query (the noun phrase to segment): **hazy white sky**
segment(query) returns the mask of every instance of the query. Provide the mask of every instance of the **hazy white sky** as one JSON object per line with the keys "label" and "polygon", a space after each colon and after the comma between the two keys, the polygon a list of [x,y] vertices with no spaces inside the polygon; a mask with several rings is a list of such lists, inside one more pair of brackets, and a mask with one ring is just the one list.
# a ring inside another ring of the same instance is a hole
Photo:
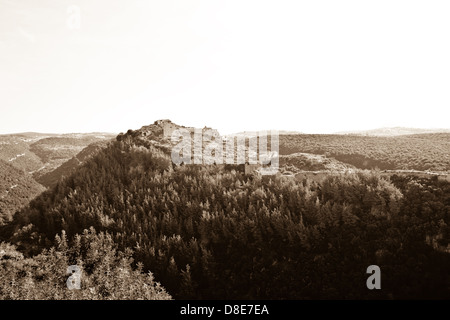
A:
{"label": "hazy white sky", "polygon": [[[450,1],[348,0],[271,1],[257,0],[38,0],[0,0],[0,133],[31,131],[48,132],[82,132],[97,131],[122,132],[168,118],[179,124],[200,127],[207,125],[225,133],[248,130],[277,129],[322,133],[392,126],[449,128],[450,80]],[[67,12],[71,4],[81,8],[80,29],[71,29],[74,11]]]}

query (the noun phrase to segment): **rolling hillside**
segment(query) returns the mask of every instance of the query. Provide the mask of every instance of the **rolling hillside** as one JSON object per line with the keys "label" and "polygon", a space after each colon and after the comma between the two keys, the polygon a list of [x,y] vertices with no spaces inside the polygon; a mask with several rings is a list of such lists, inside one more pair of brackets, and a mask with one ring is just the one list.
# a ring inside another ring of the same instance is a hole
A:
{"label": "rolling hillside", "polygon": [[43,186],[38,183],[27,174],[2,160],[0,160],[0,225],[4,224],[5,222],[10,221],[17,210],[28,204],[30,200],[45,190]]}
{"label": "rolling hillside", "polygon": [[333,158],[328,158],[323,155],[318,155],[307,153],[295,153],[287,155],[280,155],[279,166],[280,164],[280,170],[283,174],[289,172],[294,174],[301,171],[323,171],[344,172],[350,169],[355,169],[355,167],[349,164],[346,164],[338,161]]}
{"label": "rolling hillside", "polygon": [[103,133],[69,134],[51,134],[29,133],[17,133],[19,134],[0,135],[0,159],[6,161],[16,168],[38,177],[59,167],[61,164],[70,159],[91,143],[98,141],[104,141],[112,139],[115,135]]}
{"label": "rolling hillside", "polygon": [[[11,218],[17,210],[26,205],[33,198],[45,189],[42,185],[47,187],[57,182],[67,171],[70,164],[54,172],[60,165],[71,159],[91,143],[97,142],[106,144],[113,136],[109,134],[98,133],[82,134],[66,134],[62,135],[34,133],[0,135],[0,173],[1,177],[0,194],[0,223]],[[95,145],[80,155],[81,160],[96,149]]]}
{"label": "rolling hillside", "polygon": [[373,169],[378,168],[382,170],[411,170],[450,171],[450,133],[441,133],[437,134],[429,134],[409,135],[393,137],[380,137],[345,135],[280,135],[280,155],[287,155],[300,152],[320,155],[324,155],[329,158],[334,158],[339,161],[356,167],[360,169]]}
{"label": "rolling hillside", "polygon": [[0,135],[0,159],[10,164],[19,170],[23,170],[28,173],[32,173],[40,168],[44,165],[40,158],[30,150],[30,145],[43,137],[42,135],[25,136],[20,134],[15,135]]}
{"label": "rolling hillside", "polygon": [[371,130],[339,132],[335,133],[340,135],[347,134],[353,135],[374,136],[395,136],[410,135],[419,134],[442,133],[450,133],[450,129],[423,129],[417,128],[395,127],[389,127],[385,128],[380,128]]}
{"label": "rolling hillside", "polygon": [[[450,256],[448,252],[450,240],[449,200],[450,182],[410,177],[383,177],[375,172],[358,172],[326,177],[321,183],[307,180],[299,183],[289,177],[248,175],[232,168],[200,165],[186,165],[174,166],[171,162],[170,153],[157,136],[155,128],[151,136],[139,130],[123,135],[76,168],[74,173],[30,202],[29,206],[14,216],[13,221],[0,229],[0,236],[29,259],[39,259],[43,249],[52,247],[73,248],[86,262],[94,251],[82,248],[81,239],[98,234],[115,245],[120,252],[132,252],[134,261],[141,262],[142,271],[153,271],[155,278],[175,299],[361,299],[450,298]],[[330,148],[363,150],[364,140],[343,141],[336,147],[336,136],[309,138],[312,148],[317,144]],[[383,269],[383,290],[367,291],[365,269],[374,262]],[[304,162],[313,158],[324,165],[334,165],[325,158],[299,154],[294,160]],[[87,264],[85,270],[89,278],[101,274],[101,264]],[[308,146],[296,136],[291,149]],[[24,272],[17,272],[18,279],[25,283]],[[68,246],[62,245],[61,234],[65,235]],[[60,249],[69,256],[73,255],[69,249]],[[48,279],[31,275],[38,282]],[[107,297],[114,291],[108,288]],[[417,140],[408,138],[417,145]]]}
{"label": "rolling hillside", "polygon": [[86,147],[75,156],[61,165],[55,169],[44,174],[35,175],[36,181],[46,187],[51,187],[53,186],[64,177],[70,176],[75,170],[79,166],[96,154],[101,150],[106,147],[110,140],[104,140],[92,143]]}

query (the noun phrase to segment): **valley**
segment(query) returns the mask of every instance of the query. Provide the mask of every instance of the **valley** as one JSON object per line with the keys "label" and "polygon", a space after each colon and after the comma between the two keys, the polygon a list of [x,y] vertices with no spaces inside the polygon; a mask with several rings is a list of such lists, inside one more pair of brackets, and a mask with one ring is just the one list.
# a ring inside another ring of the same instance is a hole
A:
{"label": "valley", "polygon": [[[102,133],[82,134],[65,134],[17,133],[19,134],[0,135],[0,173],[2,177],[2,185],[0,189],[4,192],[0,197],[0,226],[5,220],[10,220],[16,211],[27,205],[29,201],[42,192],[48,187],[56,182],[70,171],[67,163],[62,169],[57,169],[68,161],[72,164],[78,153],[93,143],[97,142],[104,145],[116,135]],[[76,167],[81,162],[77,162],[70,167]],[[81,161],[87,156],[81,155]],[[8,187],[13,182],[14,188]]]}
{"label": "valley", "polygon": [[[8,285],[0,289],[0,298],[46,297],[43,288],[50,291],[47,297],[62,297],[70,299],[123,299],[127,297],[157,299],[360,299],[449,298],[450,238],[450,183],[447,178],[449,169],[447,133],[421,134],[417,136],[383,137],[289,134],[280,136],[280,170],[274,175],[260,175],[257,166],[241,164],[173,164],[171,156],[170,132],[181,126],[163,120],[119,135],[114,139],[51,137],[25,141],[14,137],[2,157],[12,159],[11,154],[26,154],[13,161],[2,160],[3,184],[1,188],[0,202],[16,192],[30,189],[28,195],[5,213],[0,231],[0,282],[8,284],[14,282],[29,286],[25,292]],[[66,271],[62,266],[81,265],[85,274],[79,291],[70,293],[65,289]],[[383,290],[371,291],[364,287],[366,267],[375,263],[384,271]],[[26,170],[46,164],[53,167],[35,175]],[[38,261],[46,266],[45,270],[38,266]],[[104,270],[115,270],[111,275]]]}

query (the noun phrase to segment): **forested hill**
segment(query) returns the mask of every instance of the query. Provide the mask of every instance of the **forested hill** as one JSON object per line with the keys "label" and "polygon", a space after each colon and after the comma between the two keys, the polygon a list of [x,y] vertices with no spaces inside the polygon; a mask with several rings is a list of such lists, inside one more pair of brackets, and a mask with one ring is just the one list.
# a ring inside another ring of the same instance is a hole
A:
{"label": "forested hill", "polygon": [[[122,252],[131,247],[135,262],[142,262],[144,270],[150,270],[174,298],[233,299],[301,299],[450,298],[450,256],[448,246],[450,238],[450,184],[442,181],[394,176],[390,182],[373,171],[329,177],[319,184],[308,180],[300,181],[279,176],[244,175],[236,166],[173,166],[170,160],[169,150],[158,141],[131,132],[114,142],[77,168],[75,172],[31,202],[29,206],[14,216],[14,221],[1,229],[0,236],[17,246],[21,252],[30,257],[55,244],[55,236],[65,231],[70,247],[77,247],[77,235],[92,227],[98,232],[106,232]],[[366,286],[366,268],[375,263],[383,270],[383,290],[368,290]]]}

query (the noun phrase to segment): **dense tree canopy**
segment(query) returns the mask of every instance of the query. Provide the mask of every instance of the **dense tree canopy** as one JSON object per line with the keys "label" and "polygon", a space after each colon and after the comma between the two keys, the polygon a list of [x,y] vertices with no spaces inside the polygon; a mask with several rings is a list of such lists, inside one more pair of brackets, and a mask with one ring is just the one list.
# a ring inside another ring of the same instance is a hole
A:
{"label": "dense tree canopy", "polygon": [[[22,253],[18,252],[15,247],[4,243],[0,244],[0,299],[48,299],[52,300],[63,299],[103,300],[138,299],[164,300],[171,299],[159,283],[154,282],[152,273],[143,274],[141,264],[136,268],[132,268],[132,250],[118,251],[110,235],[106,233],[98,233],[92,228],[74,237],[72,246],[68,246],[65,232],[55,237],[55,246],[33,257],[33,259],[23,257]],[[74,273],[67,272],[69,266],[77,266],[80,282],[79,289],[69,289],[67,282]]]}

